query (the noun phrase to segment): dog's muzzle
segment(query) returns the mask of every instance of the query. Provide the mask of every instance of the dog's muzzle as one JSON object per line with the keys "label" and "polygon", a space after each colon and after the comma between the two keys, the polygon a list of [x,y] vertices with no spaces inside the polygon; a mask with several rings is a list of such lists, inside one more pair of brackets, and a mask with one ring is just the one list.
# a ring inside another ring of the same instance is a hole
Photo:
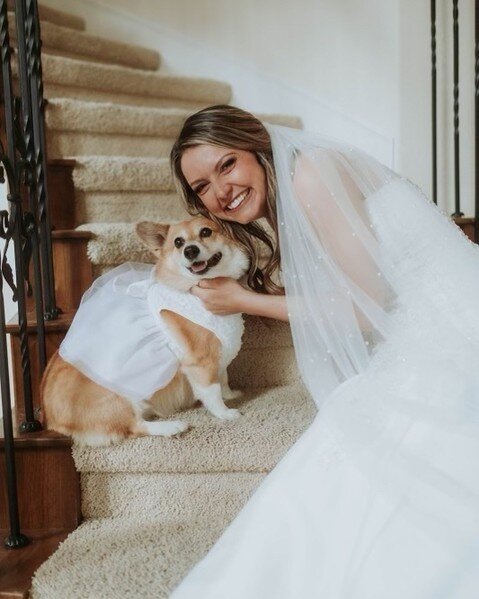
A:
{"label": "dog's muzzle", "polygon": [[187,267],[189,271],[193,273],[199,275],[205,274],[211,268],[217,265],[220,261],[222,257],[222,252],[217,252],[206,261],[201,261],[193,262],[191,266]]}

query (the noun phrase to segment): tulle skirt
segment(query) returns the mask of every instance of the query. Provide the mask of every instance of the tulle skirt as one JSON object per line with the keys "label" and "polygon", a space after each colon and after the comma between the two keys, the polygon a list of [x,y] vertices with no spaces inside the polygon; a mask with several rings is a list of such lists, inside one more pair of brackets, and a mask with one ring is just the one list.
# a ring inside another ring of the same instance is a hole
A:
{"label": "tulle skirt", "polygon": [[172,599],[431,599],[448,598],[475,599],[479,594],[479,248],[406,181],[399,179],[390,183],[366,200],[371,221],[381,242],[393,262],[398,301],[391,314],[389,339],[376,347],[368,369],[337,387],[326,401],[311,426],[272,471],[204,559],[198,563],[173,592]]}

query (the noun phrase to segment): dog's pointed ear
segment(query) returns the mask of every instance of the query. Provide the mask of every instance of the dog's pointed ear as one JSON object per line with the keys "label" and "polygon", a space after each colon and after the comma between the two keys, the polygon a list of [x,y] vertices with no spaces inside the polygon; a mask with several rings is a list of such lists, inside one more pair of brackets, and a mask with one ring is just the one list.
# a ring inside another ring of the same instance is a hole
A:
{"label": "dog's pointed ear", "polygon": [[165,241],[170,225],[168,224],[157,223],[149,221],[144,221],[137,223],[135,229],[137,234],[140,238],[150,249],[155,250],[160,249],[163,245]]}

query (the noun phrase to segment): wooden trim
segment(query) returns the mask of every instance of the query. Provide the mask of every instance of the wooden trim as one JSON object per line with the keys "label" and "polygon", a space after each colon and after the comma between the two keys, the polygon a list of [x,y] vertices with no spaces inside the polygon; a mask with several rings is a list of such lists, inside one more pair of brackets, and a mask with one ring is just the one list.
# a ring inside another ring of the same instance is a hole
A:
{"label": "wooden trim", "polygon": [[[71,530],[53,530],[45,531],[25,530],[24,532],[32,541],[23,549],[9,550],[0,545],[0,599],[28,599],[33,575],[38,568],[55,552],[59,544],[66,539]],[[0,530],[1,540],[9,533],[5,530]]]}

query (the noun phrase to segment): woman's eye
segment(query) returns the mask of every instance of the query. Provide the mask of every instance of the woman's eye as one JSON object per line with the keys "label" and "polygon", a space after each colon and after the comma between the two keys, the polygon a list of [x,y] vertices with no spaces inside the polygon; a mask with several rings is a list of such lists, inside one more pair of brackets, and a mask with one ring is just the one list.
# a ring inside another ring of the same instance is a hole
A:
{"label": "woman's eye", "polygon": [[184,240],[180,237],[176,238],[175,237],[174,244],[177,249],[178,248],[182,247],[183,243],[184,245]]}
{"label": "woman's eye", "polygon": [[[222,171],[231,166],[235,163],[236,159],[236,158],[233,157],[229,159],[221,166],[221,171]],[[196,194],[200,194],[204,190],[205,186],[204,184],[199,186],[194,190]]]}
{"label": "woman's eye", "polygon": [[200,230],[200,237],[207,237],[211,236],[212,232],[212,230],[206,227]]}
{"label": "woman's eye", "polygon": [[223,164],[222,169],[222,171],[225,167],[230,166],[235,162],[235,158],[230,158]]}

